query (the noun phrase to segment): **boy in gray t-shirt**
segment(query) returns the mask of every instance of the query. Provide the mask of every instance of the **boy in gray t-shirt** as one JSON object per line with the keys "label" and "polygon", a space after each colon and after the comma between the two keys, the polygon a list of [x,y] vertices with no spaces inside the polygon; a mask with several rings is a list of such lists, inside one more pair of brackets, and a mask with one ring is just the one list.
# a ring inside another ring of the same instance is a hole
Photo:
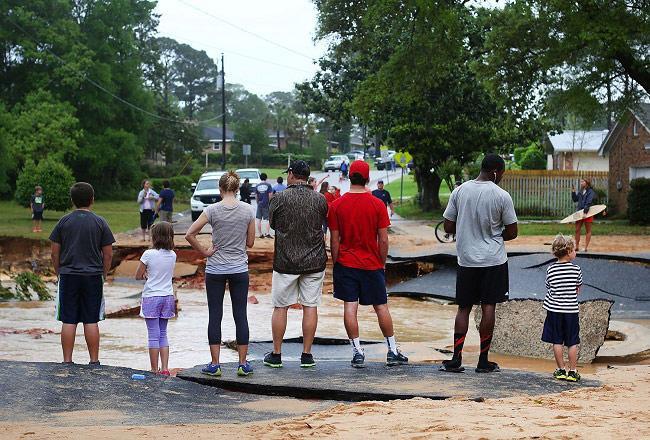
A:
{"label": "boy in gray t-shirt", "polygon": [[459,373],[464,370],[462,366],[462,350],[469,323],[470,312],[474,304],[482,304],[482,318],[479,331],[481,338],[481,350],[476,372],[493,372],[499,369],[496,363],[488,361],[488,354],[491,343],[494,326],[496,304],[507,300],[509,287],[507,257],[504,242],[517,237],[517,219],[512,200],[509,194],[497,185],[505,171],[505,163],[500,156],[488,153],[483,160],[480,174],[476,179],[465,183],[453,191],[444,214],[446,233],[456,233],[457,241],[458,266],[456,288],[456,300],[458,310],[455,322],[454,343],[454,354],[451,360],[443,362],[443,370]]}

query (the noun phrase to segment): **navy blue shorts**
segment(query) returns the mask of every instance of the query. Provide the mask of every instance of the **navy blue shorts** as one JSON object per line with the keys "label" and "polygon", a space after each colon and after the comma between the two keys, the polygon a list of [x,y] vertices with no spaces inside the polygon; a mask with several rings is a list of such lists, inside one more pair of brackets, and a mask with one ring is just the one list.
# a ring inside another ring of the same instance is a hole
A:
{"label": "navy blue shorts", "polygon": [[333,270],[334,297],[345,302],[358,302],[362,305],[379,305],[387,303],[387,296],[385,282],[385,274],[383,269],[375,270],[365,270],[347,267],[340,264],[336,263]]}
{"label": "navy blue shorts", "polygon": [[84,275],[60,274],[59,279],[57,292],[56,319],[66,324],[79,324],[77,323],[91,324],[96,323],[104,319],[103,275]]}
{"label": "navy blue shorts", "polygon": [[579,331],[579,313],[562,313],[547,311],[547,316],[545,320],[541,340],[548,343],[562,345],[569,347],[580,344]]}
{"label": "navy blue shorts", "polygon": [[43,220],[43,211],[34,211],[32,215],[32,219],[35,220]]}

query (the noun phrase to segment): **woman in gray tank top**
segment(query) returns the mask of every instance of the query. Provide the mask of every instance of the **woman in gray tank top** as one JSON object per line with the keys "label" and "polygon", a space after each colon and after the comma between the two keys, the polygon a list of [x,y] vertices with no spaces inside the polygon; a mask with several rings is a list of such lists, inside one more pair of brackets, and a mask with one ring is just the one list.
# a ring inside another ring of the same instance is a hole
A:
{"label": "woman in gray tank top", "polygon": [[[236,339],[238,347],[239,359],[238,375],[245,376],[252,373],[252,368],[246,359],[249,339],[249,332],[247,318],[247,300],[249,283],[247,247],[252,247],[255,239],[255,223],[254,214],[250,205],[236,199],[240,181],[239,176],[233,172],[228,172],[220,178],[219,184],[222,201],[209,206],[191,226],[184,237],[193,248],[207,257],[206,268],[206,289],[209,313],[208,334],[211,356],[211,361],[201,371],[206,374],[220,376],[221,370],[219,359],[221,342],[221,324],[226,283],[228,284],[232,305],[232,312],[236,327]],[[198,241],[197,235],[206,224],[210,224],[212,228],[211,246],[206,248]]]}

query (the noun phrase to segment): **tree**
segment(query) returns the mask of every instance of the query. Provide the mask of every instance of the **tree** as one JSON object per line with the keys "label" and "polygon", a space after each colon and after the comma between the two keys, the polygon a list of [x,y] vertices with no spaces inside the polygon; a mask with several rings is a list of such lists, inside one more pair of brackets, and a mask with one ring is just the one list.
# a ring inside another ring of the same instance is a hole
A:
{"label": "tree", "polygon": [[174,85],[174,92],[179,101],[183,103],[186,116],[190,119],[194,118],[197,111],[206,106],[215,95],[217,91],[217,80],[218,70],[216,65],[213,60],[209,57],[205,51],[199,51],[186,44],[179,44],[176,48],[176,58],[173,65],[173,69],[175,72],[176,81]]}
{"label": "tree", "polygon": [[49,92],[42,90],[37,90],[27,95],[24,102],[16,105],[12,112],[13,116],[10,129],[11,145],[10,147],[14,158],[20,167],[28,159],[33,159],[37,163],[48,156],[61,162],[68,163],[76,156],[78,148],[77,143],[83,134],[79,127],[79,120],[74,116],[75,108],[68,103],[57,101]]}
{"label": "tree", "polygon": [[2,102],[0,102],[0,157],[3,157],[0,161],[0,196],[6,196],[11,194],[12,185],[10,183],[11,175],[15,168],[15,159],[11,153],[10,155],[9,134],[9,130],[11,122],[11,115],[6,111]]}
{"label": "tree", "polygon": [[[349,2],[342,0],[324,0],[316,2],[319,9],[319,37],[333,41],[325,60],[321,60],[320,65],[329,69],[314,78],[316,95],[345,108],[377,136],[387,140],[396,150],[408,150],[414,157],[415,173],[421,193],[421,208],[427,211],[440,207],[438,192],[442,180],[438,168],[452,157],[462,164],[471,159],[475,151],[496,150],[504,145],[504,133],[498,133],[498,127],[507,126],[506,119],[469,68],[474,53],[467,45],[467,41],[474,41],[482,30],[473,24],[475,19],[468,8],[460,3],[439,1],[407,3],[389,0],[367,2],[364,6],[348,8]],[[341,84],[342,93],[334,93],[332,84]]]}
{"label": "tree", "polygon": [[619,113],[650,92],[650,11],[647,0],[626,0],[569,2],[554,0],[517,0],[507,3],[502,10],[496,9],[490,12],[490,27],[481,59],[476,65],[477,70],[498,99],[513,112],[523,115],[527,113],[540,114],[554,113],[558,109],[567,108],[593,119],[595,113],[605,114],[611,129],[612,113]]}
{"label": "tree", "polygon": [[15,197],[18,202],[24,206],[29,206],[34,189],[36,185],[42,186],[44,191],[45,197],[46,208],[51,210],[64,211],[68,209],[72,206],[69,194],[70,187],[74,184],[75,180],[70,169],[52,157],[43,158],[36,166],[32,160],[28,160],[18,177]]}

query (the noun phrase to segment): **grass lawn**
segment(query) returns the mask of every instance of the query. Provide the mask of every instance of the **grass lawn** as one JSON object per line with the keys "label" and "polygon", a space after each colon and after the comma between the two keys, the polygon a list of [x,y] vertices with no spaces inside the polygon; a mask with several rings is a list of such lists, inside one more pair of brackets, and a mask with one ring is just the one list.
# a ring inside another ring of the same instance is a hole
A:
{"label": "grass lawn", "polygon": [[[2,220],[0,224],[0,236],[15,236],[31,238],[40,238],[47,239],[53,228],[64,212],[46,210],[42,224],[43,233],[37,234],[31,233],[32,223],[29,209],[22,207],[14,201],[0,201],[0,209]],[[93,211],[105,218],[114,233],[128,231],[139,227],[139,217],[138,206],[135,201],[98,201],[93,207]]]}
{"label": "grass lawn", "polygon": [[[650,226],[643,226],[631,225],[625,220],[621,220],[609,221],[605,223],[598,223],[597,219],[592,230],[592,235],[650,235]],[[544,223],[519,223],[518,227],[520,235],[554,235],[558,233],[562,233],[570,236],[574,234],[575,230],[574,224]]]}

